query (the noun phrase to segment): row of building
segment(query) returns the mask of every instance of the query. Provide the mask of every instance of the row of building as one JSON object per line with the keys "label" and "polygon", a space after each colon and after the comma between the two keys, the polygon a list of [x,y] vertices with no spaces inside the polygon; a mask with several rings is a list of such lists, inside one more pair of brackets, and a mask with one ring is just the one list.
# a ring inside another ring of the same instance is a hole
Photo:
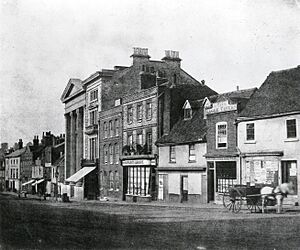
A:
{"label": "row of building", "polygon": [[0,151],[0,191],[10,191],[19,193],[24,192],[33,194],[48,195],[52,195],[60,193],[59,187],[58,183],[63,183],[64,179],[64,150],[65,146],[64,141],[65,140],[64,135],[54,136],[50,131],[43,134],[41,141],[40,141],[38,136],[34,136],[33,141],[28,143],[24,146],[21,138],[14,148],[8,148],[8,143],[2,143]]}
{"label": "row of building", "polygon": [[177,51],[167,51],[161,61],[151,60],[146,48],[134,48],[131,67],[117,66],[112,69],[104,69],[93,74],[85,80],[70,79],[60,99],[65,104],[65,121],[66,127],[64,169],[64,180],[61,184],[62,192],[75,199],[90,199],[107,198],[115,200],[140,201],[159,200],[185,202],[217,202],[222,194],[228,187],[236,184],[261,185],[276,185],[283,182],[294,182],[295,194],[292,198],[297,200],[300,189],[300,174],[298,170],[299,154],[299,127],[298,123],[300,111],[299,93],[300,67],[271,73],[259,89],[236,90],[228,93],[218,94],[206,85],[204,81],[199,82],[181,68],[181,60]]}

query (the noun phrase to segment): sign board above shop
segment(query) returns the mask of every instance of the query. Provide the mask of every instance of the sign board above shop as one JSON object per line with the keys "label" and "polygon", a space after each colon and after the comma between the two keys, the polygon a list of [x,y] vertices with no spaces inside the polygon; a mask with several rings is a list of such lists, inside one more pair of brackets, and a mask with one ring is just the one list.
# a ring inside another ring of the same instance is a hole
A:
{"label": "sign board above shop", "polygon": [[150,166],[148,165],[155,166],[156,164],[156,160],[154,159],[134,159],[130,160],[123,160],[122,163],[123,166]]}
{"label": "sign board above shop", "polygon": [[229,104],[228,100],[225,101],[213,103],[211,108],[206,108],[206,114],[211,114],[225,112],[237,110],[237,104]]}

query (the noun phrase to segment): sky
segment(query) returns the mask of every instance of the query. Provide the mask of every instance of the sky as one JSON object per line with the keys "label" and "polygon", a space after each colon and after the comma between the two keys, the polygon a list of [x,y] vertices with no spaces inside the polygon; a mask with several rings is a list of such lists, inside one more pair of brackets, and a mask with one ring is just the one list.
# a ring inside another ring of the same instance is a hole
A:
{"label": "sky", "polygon": [[112,0],[108,1],[94,0],[84,1],[70,0],[0,0],[0,142],[7,142],[11,145],[22,137],[24,144],[32,140],[35,134],[41,136],[43,131],[51,131],[55,134],[64,133],[64,106],[59,99],[70,78],[85,79],[96,71],[118,65],[130,66],[132,62],[130,57],[133,47],[147,47],[152,60],[160,60],[164,55],[164,50],[178,50],[182,61],[182,68],[198,80],[204,79],[207,85],[219,93],[235,90],[238,85],[240,89],[260,86],[271,71],[295,67],[300,64],[300,0],[161,0]]}

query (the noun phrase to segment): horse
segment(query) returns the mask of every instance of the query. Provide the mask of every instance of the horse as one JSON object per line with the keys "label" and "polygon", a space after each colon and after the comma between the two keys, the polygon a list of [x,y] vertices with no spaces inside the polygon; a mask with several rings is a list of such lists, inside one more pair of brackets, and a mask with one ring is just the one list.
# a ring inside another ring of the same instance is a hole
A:
{"label": "horse", "polygon": [[276,199],[277,210],[276,211],[277,213],[281,213],[283,200],[289,194],[293,194],[294,192],[292,183],[283,183],[274,188],[267,186],[262,188],[260,191],[261,196],[262,200],[262,213],[264,213],[264,207],[266,203],[267,200],[274,200]]}

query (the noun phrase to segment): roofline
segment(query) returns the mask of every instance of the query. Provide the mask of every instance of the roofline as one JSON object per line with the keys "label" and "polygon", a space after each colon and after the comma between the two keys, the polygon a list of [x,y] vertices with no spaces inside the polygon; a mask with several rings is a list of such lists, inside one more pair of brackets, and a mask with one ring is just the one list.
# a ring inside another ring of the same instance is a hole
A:
{"label": "roofline", "polygon": [[67,103],[65,102],[69,101],[74,98],[77,97],[83,93],[85,93],[85,90],[83,89],[79,91],[74,93],[73,95],[66,98],[64,99],[62,96],[61,99],[62,103]]}
{"label": "roofline", "polygon": [[269,119],[291,115],[300,114],[300,111],[293,111],[291,112],[281,113],[269,115],[265,115],[250,117],[238,117],[236,122],[239,123],[239,122],[248,121],[256,120]]}

